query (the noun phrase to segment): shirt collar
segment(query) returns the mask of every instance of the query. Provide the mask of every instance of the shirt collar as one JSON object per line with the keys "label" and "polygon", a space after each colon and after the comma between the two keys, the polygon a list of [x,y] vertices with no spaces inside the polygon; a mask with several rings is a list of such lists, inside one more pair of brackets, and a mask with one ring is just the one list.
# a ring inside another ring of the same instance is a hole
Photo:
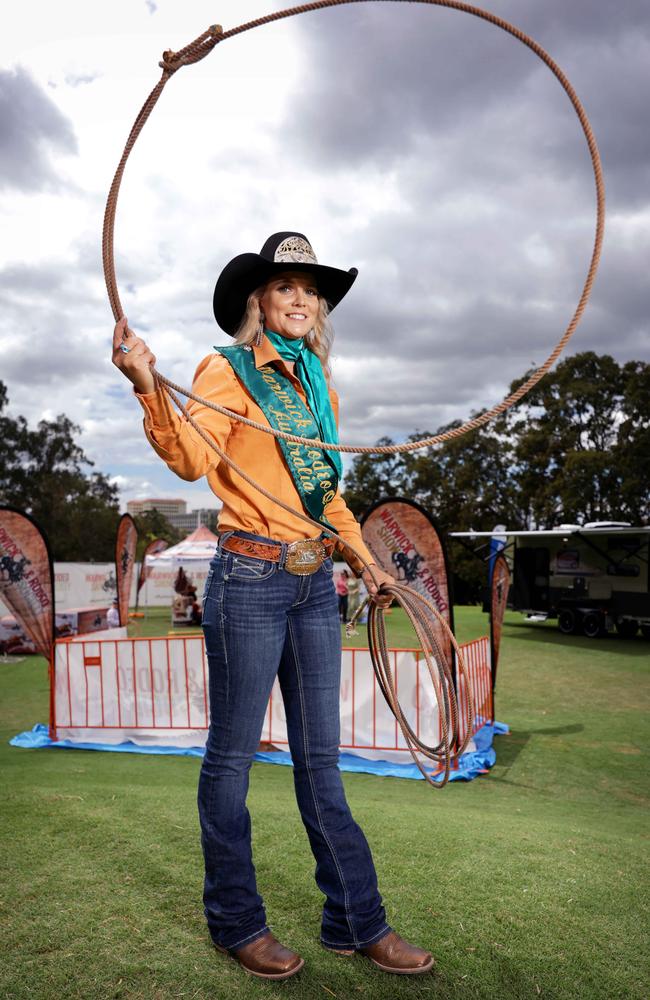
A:
{"label": "shirt collar", "polygon": [[277,361],[283,363],[279,354],[273,345],[265,335],[260,346],[255,345],[251,346],[254,354],[256,369],[273,361]]}
{"label": "shirt collar", "polygon": [[302,384],[293,371],[288,368],[286,362],[279,354],[268,338],[264,335],[261,346],[252,345],[256,370],[266,364],[273,362],[277,362],[281,369],[290,380],[302,391]]}
{"label": "shirt collar", "polygon": [[[301,392],[303,391],[302,383],[295,375],[286,368],[285,363],[267,337],[265,336],[260,346],[252,345],[252,349],[254,357],[256,370],[265,364],[276,361],[283,367],[288,377],[294,382]],[[332,404],[336,422],[338,426],[339,401],[337,393],[329,388],[329,395]]]}

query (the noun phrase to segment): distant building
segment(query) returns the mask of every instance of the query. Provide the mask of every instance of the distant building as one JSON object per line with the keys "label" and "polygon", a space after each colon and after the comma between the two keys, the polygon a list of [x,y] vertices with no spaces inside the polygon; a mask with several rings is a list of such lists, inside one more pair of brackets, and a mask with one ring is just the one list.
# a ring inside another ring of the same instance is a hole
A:
{"label": "distant building", "polygon": [[173,527],[185,536],[202,525],[214,530],[220,508],[202,508],[187,512],[186,500],[165,498],[147,498],[127,501],[127,510],[133,517],[155,509],[166,518]]}
{"label": "distant building", "polygon": [[181,499],[159,498],[147,498],[141,499],[131,500],[127,502],[127,512],[133,516],[136,516],[155,509],[162,515],[171,520],[171,517],[186,514],[187,505],[185,500]]}
{"label": "distant building", "polygon": [[168,516],[168,519],[174,527],[185,535],[189,534],[197,528],[202,525],[215,531],[216,523],[220,508],[201,508],[190,512],[173,516]]}

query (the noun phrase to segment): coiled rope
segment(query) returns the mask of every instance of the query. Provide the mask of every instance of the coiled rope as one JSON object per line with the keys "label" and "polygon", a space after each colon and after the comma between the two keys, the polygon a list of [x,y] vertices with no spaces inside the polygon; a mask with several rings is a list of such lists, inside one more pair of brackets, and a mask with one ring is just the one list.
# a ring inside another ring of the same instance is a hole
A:
{"label": "coiled rope", "polygon": [[[280,502],[234,463],[199,426],[176,396],[176,392],[260,431],[288,441],[347,453],[364,454],[391,454],[417,451],[458,437],[485,424],[520,401],[554,364],[573,334],[587,304],[599,262],[604,232],[604,184],[596,140],[582,105],[565,74],[543,48],[525,33],[508,22],[485,10],[456,0],[391,0],[395,2],[412,2],[454,9],[485,20],[508,33],[532,50],[551,70],[567,94],[579,119],[590,153],[596,189],[596,230],[591,260],[578,304],[564,333],[544,363],[516,390],[499,403],[456,428],[413,442],[379,446],[356,446],[303,438],[257,423],[196,395],[153,371],[154,376],[209,447],[248,483],[265,496],[327,535],[341,541],[335,534],[302,513]],[[385,636],[384,609],[373,603],[369,618],[369,642],[373,664],[381,689],[400,726],[408,747],[425,778],[439,788],[448,780],[452,759],[465,749],[471,734],[473,707],[461,652],[446,622],[428,600],[401,584],[381,586],[381,594],[390,594],[405,610],[421,643],[438,702],[443,740],[435,747],[421,741],[410,726],[400,706],[390,666]],[[123,316],[114,266],[114,224],[120,185],[129,155],[170,77],[180,68],[200,61],[220,42],[257,27],[300,14],[367,0],[318,0],[275,12],[225,31],[218,25],[213,25],[178,52],[164,51],[160,64],[163,73],[136,117],[111,184],[104,217],[102,248],[104,271],[109,300],[115,321]],[[459,734],[457,694],[453,682],[451,665],[436,644],[431,615],[448,631],[456,653],[458,682],[468,722],[467,733]],[[442,765],[443,781],[434,783],[418,757],[418,752]],[[372,568],[354,547],[344,543],[369,572],[377,585],[378,580]]]}

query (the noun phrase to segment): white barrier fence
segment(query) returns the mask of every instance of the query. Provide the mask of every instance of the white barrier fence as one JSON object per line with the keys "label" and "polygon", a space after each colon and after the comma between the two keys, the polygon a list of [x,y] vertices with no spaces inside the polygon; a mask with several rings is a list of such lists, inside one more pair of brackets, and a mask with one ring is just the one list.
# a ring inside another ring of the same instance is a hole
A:
{"label": "white barrier fence", "polygon": [[[56,642],[53,679],[51,732],[54,738],[83,742],[121,743],[128,740],[141,745],[204,746],[209,722],[206,655],[202,635],[162,638],[78,638]],[[406,748],[403,736],[378,687],[367,649],[343,649],[341,683],[341,747],[367,756],[402,757]],[[425,742],[437,744],[441,738],[437,704],[424,659],[418,650],[391,650],[392,664],[400,701],[410,725]],[[489,642],[485,637],[462,646],[475,705],[472,732],[493,719]],[[261,739],[280,748],[287,744],[286,720],[279,686],[276,679],[267,710]]]}
{"label": "white barrier fence", "polygon": [[[115,562],[97,563],[76,563],[54,562],[55,610],[61,612],[69,609],[97,607],[102,608],[109,606],[116,592]],[[211,560],[198,560],[180,559],[173,562],[155,564],[139,595],[138,603],[140,608],[160,606],[171,607],[174,594],[174,581],[181,565],[201,596]],[[140,563],[135,563],[129,606],[134,607],[136,600],[136,584]],[[0,617],[11,615],[11,610],[0,601]]]}

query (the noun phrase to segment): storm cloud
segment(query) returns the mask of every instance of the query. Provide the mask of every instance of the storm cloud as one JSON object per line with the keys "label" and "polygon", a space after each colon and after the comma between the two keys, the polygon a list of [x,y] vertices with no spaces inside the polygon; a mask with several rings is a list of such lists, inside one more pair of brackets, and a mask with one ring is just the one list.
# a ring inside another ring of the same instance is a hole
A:
{"label": "storm cloud", "polygon": [[[359,227],[346,225],[348,205],[331,205],[332,230],[345,252],[345,265],[358,264],[361,273],[354,291],[334,317],[338,330],[337,351],[344,360],[379,354],[389,375],[374,370],[371,389],[389,403],[374,409],[373,425],[386,434],[407,434],[427,415],[429,426],[441,421],[455,402],[489,405],[489,370],[500,372],[503,384],[545,359],[571,319],[585,279],[594,237],[595,193],[588,149],[576,114],[557,80],[533,52],[494,26],[451,10],[392,4],[365,4],[301,18],[301,40],[310,69],[284,123],[292,156],[342,178],[352,171],[367,176],[370,189],[382,178],[385,191]],[[650,136],[647,95],[650,90],[650,37],[647,5],[631,1],[612,10],[583,0],[567,5],[553,0],[547,4],[503,2],[490,9],[532,35],[566,71],[590,117],[603,159],[610,218],[599,275],[588,310],[568,350],[612,351],[620,357],[648,357],[648,226],[634,225],[647,209],[650,186]],[[353,423],[361,428],[372,407],[368,391],[361,386],[362,367],[343,364],[340,378]],[[401,390],[392,373],[402,371]],[[410,407],[402,406],[398,397],[408,396]]]}
{"label": "storm cloud", "polygon": [[[307,233],[321,262],[360,271],[352,291],[335,310],[334,379],[341,396],[341,439],[366,445],[385,435],[397,439],[468,416],[504,398],[510,381],[545,360],[571,320],[585,279],[594,240],[595,192],[588,149],[574,110],[558,81],[533,52],[491,24],[457,11],[425,5],[386,2],[359,4],[305,14],[233,39],[206,61],[175,76],[129,164],[118,210],[115,249],[120,295],[131,324],[151,344],[163,374],[188,387],[197,363],[216,344],[230,343],[211,317],[211,291],[218,272],[234,254],[258,250],[271,232],[292,228]],[[182,484],[167,471],[142,438],[140,406],[109,360],[112,322],[102,277],[100,243],[103,202],[127,129],[156,75],[159,51],[206,26],[200,0],[188,0],[182,9],[116,0],[113,30],[121,35],[118,67],[114,41],[98,37],[89,7],[63,0],[61,18],[86,22],[82,64],[76,47],[42,48],[17,69],[0,69],[0,117],[5,126],[0,166],[0,203],[12,238],[0,263],[0,356],[13,410],[32,419],[64,410],[83,427],[82,444],[100,468],[118,477],[125,499],[147,489],[210,502],[207,487]],[[566,72],[589,116],[603,160],[608,212],[602,260],[589,305],[566,352],[612,353],[619,361],[650,358],[648,263],[650,256],[650,12],[646,0],[601,5],[590,0],[492,0],[490,10],[530,34]],[[285,6],[282,0],[241,0],[225,28]]]}
{"label": "storm cloud", "polygon": [[42,88],[22,66],[9,70],[0,70],[0,148],[0,188],[12,188],[27,192],[59,186],[59,179],[48,154],[53,151],[70,154],[77,153],[77,142],[72,124]]}

